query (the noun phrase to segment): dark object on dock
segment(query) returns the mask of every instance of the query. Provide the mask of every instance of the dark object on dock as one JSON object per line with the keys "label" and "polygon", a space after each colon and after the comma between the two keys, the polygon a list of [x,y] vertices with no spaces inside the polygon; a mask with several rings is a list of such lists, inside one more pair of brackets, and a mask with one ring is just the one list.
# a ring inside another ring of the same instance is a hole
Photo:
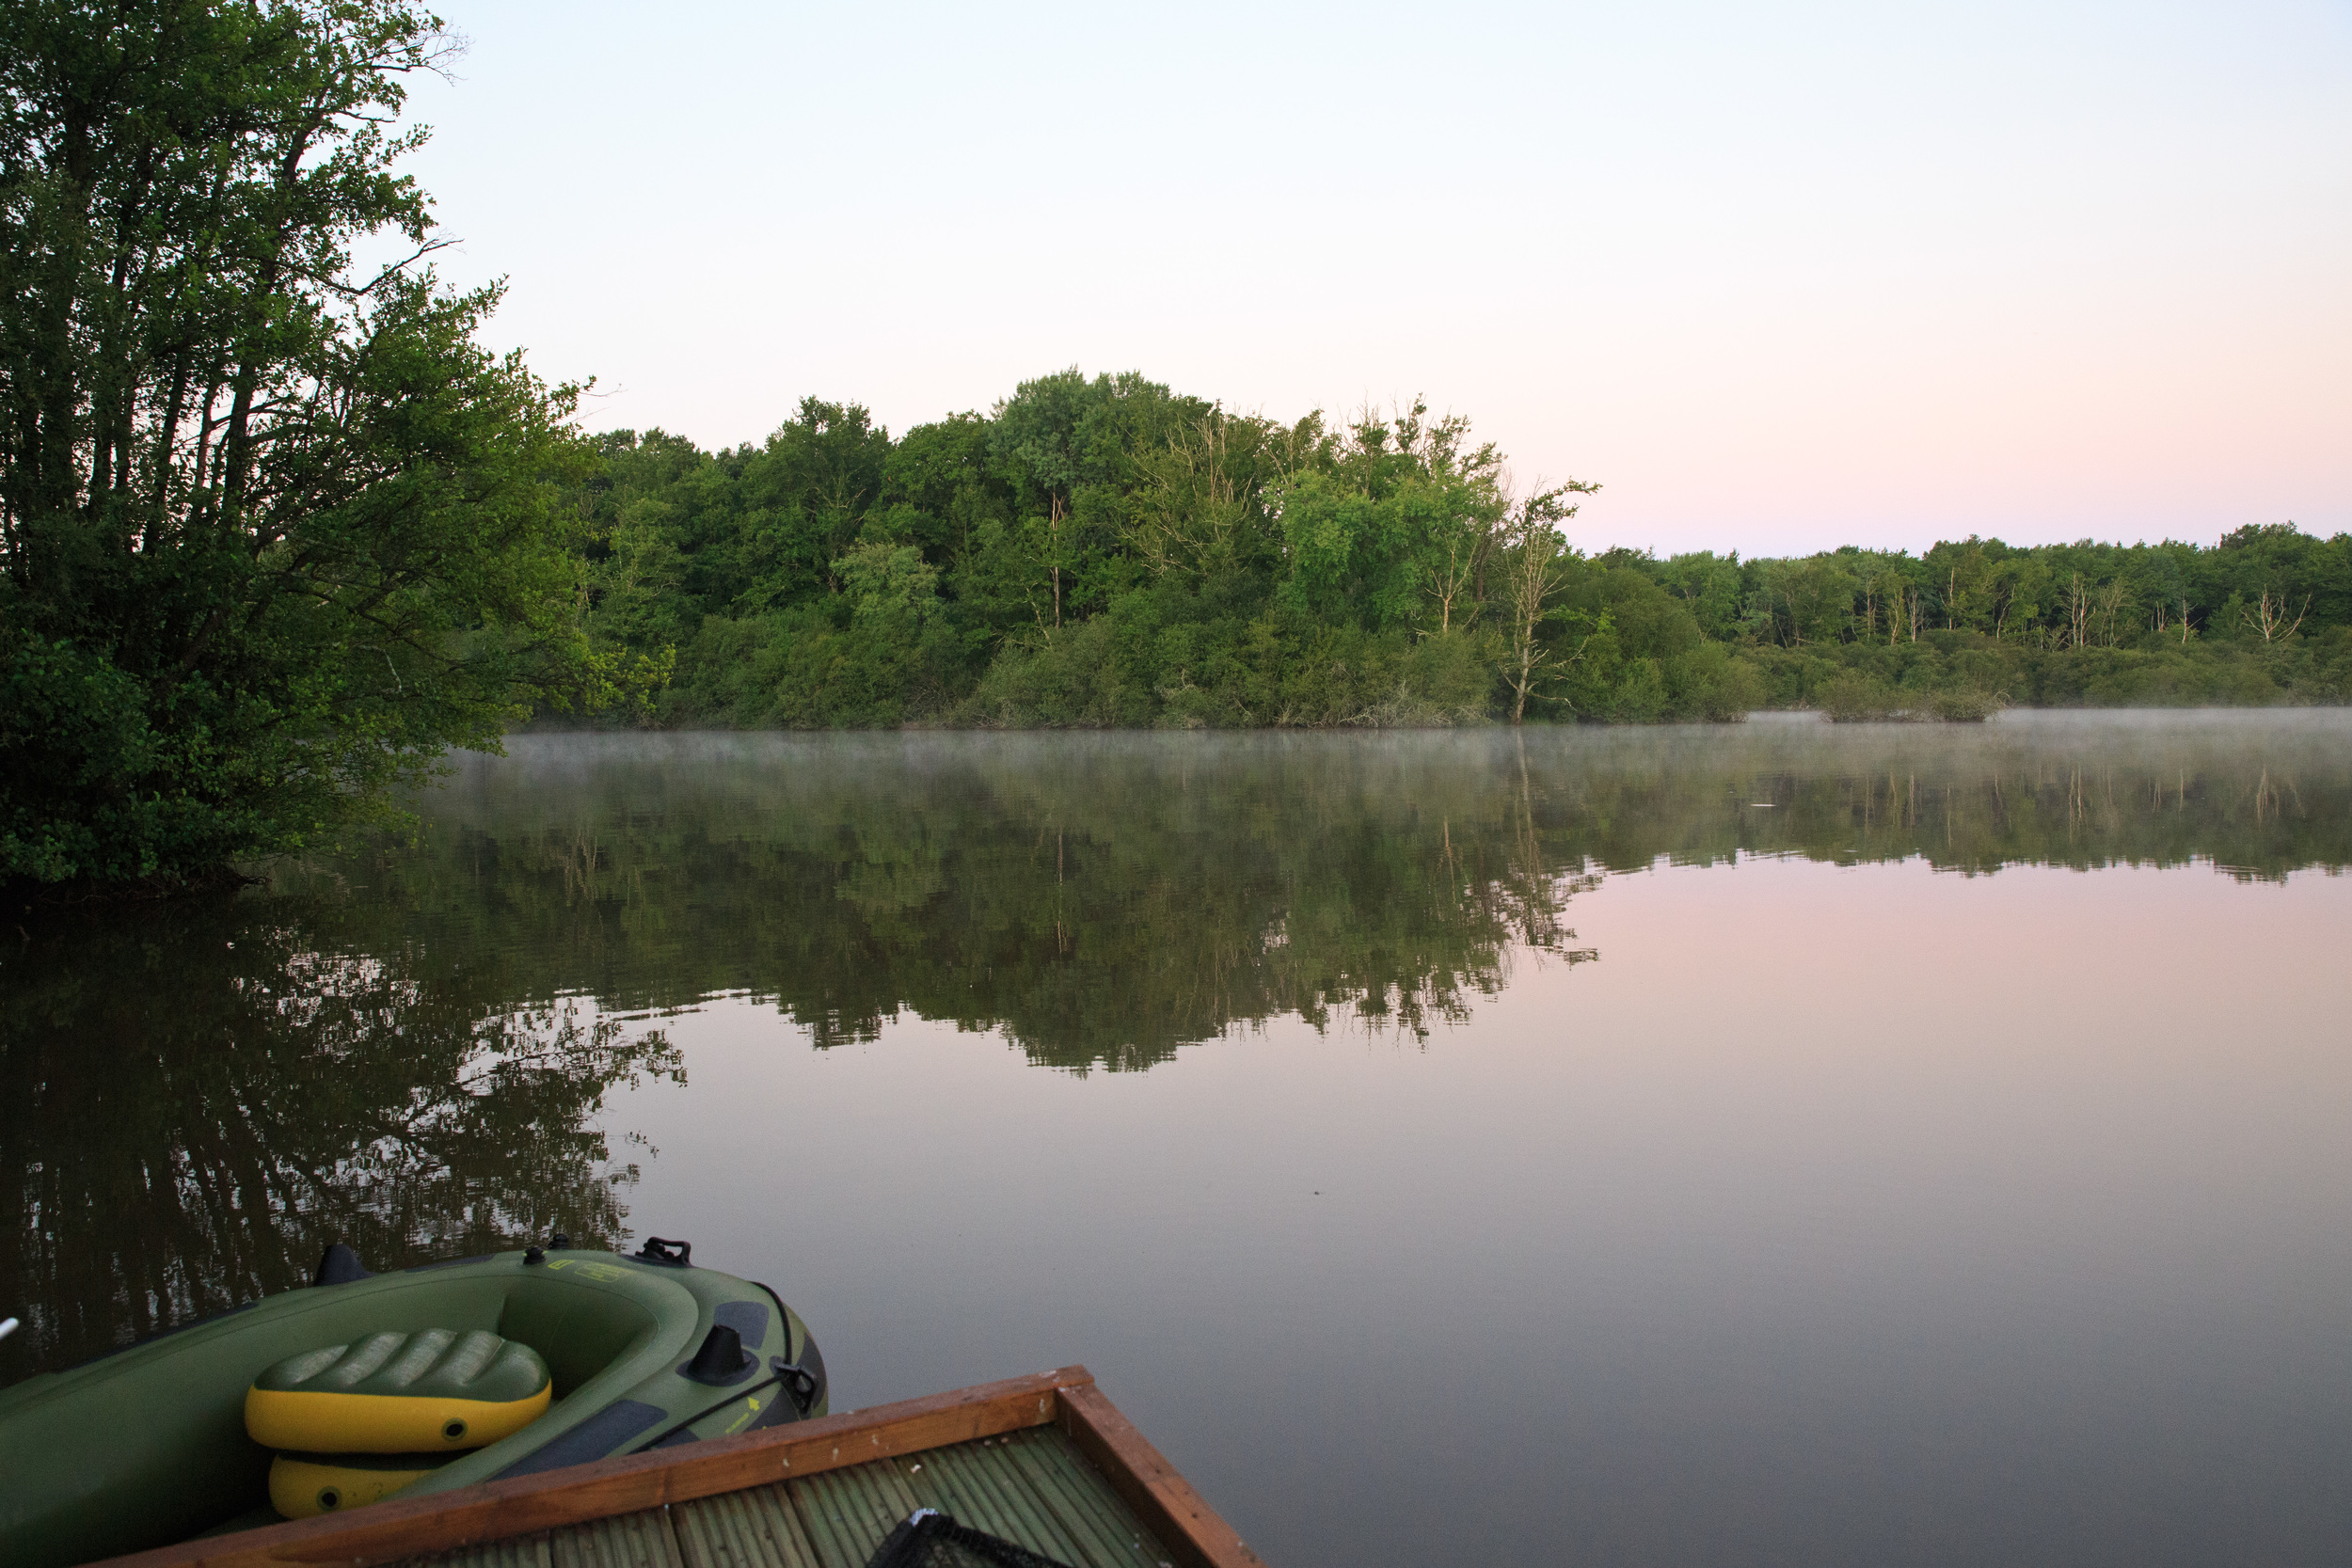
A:
{"label": "dark object on dock", "polygon": [[395,1562],[439,1568],[552,1568],[596,1563],[635,1568],[811,1568],[866,1563],[911,1512],[927,1507],[1068,1568],[1262,1568],[1262,1561],[1096,1387],[1080,1367],[835,1416],[426,1495],[396,1497],[358,1511],[196,1541],[113,1560],[109,1568],[355,1568]]}
{"label": "dark object on dock", "polygon": [[893,1529],[865,1568],[1070,1568],[1064,1564],[1002,1539],[957,1523],[952,1516],[926,1507],[915,1512]]}

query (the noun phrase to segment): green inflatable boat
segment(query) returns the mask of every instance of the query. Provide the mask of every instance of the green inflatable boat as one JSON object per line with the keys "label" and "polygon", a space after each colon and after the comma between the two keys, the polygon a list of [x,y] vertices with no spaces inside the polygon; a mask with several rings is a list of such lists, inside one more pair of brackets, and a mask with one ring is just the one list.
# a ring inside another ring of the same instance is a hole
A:
{"label": "green inflatable boat", "polygon": [[803,1323],[771,1289],[691,1263],[690,1245],[652,1238],[634,1255],[555,1246],[469,1258],[371,1276],[345,1247],[330,1247],[312,1288],[285,1291],[58,1373],[38,1375],[0,1394],[0,1556],[16,1568],[56,1568],[214,1533],[728,1434],[825,1414],[824,1364]]}

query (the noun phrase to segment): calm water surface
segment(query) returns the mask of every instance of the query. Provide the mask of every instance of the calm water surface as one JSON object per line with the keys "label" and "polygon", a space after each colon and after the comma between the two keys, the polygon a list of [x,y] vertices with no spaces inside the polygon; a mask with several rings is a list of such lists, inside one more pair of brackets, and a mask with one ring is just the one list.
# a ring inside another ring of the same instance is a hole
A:
{"label": "calm water surface", "polygon": [[0,1349],[8,1380],[294,1282],[339,1238],[381,1267],[538,1236],[688,1236],[713,1264],[775,1283],[813,1323],[843,1409],[1081,1360],[1272,1563],[2340,1563],[2352,1557],[2352,716],[2011,716],[1981,728],[1837,727],[1777,719],[1727,729],[1297,737],[526,737],[421,801],[414,835],[295,865],[234,899],[55,922],[0,949],[0,1162],[23,1195],[0,1259],[0,1307],[29,1324]]}

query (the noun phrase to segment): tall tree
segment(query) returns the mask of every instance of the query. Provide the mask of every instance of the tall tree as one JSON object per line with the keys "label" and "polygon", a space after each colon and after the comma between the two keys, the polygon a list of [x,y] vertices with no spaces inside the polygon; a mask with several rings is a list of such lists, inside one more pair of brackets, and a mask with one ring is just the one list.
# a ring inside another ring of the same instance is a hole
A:
{"label": "tall tree", "polygon": [[996,406],[992,442],[996,458],[1044,509],[1026,520],[1034,552],[1050,588],[1050,612],[1039,610],[1041,628],[1058,629],[1063,621],[1066,577],[1077,561],[1069,527],[1080,487],[1102,480],[1106,462],[1098,438],[1103,410],[1111,393],[1110,377],[1099,376],[1090,384],[1075,367],[1019,385],[1013,397]]}
{"label": "tall tree", "polygon": [[[28,0],[0,9],[0,880],[186,883],[242,853],[300,844],[430,768],[450,745],[490,746],[525,702],[592,695],[597,673],[578,628],[560,519],[592,457],[569,424],[576,388],[548,387],[476,340],[500,291],[444,292],[424,262],[437,246],[426,195],[392,166],[424,134],[394,132],[408,75],[434,69],[449,50],[437,20],[404,0]],[[405,255],[374,271],[354,265],[356,243],[391,239]]]}
{"label": "tall tree", "polygon": [[1277,556],[1278,543],[1267,513],[1266,491],[1312,459],[1325,439],[1320,416],[1311,415],[1288,427],[1264,417],[1234,415],[1217,407],[1176,430],[1163,444],[1134,455],[1140,486],[1129,513],[1126,546],[1152,575],[1213,580],[1248,570],[1266,572]]}
{"label": "tall tree", "polygon": [[1495,532],[1506,510],[1502,456],[1493,442],[1470,446],[1469,420],[1456,415],[1429,420],[1426,404],[1419,401],[1385,420],[1368,407],[1330,447],[1324,464],[1282,483],[1275,499],[1292,571],[1286,587],[1295,606],[1313,616],[1358,621],[1370,627],[1418,626],[1434,614],[1434,630],[1446,631],[1471,619]]}
{"label": "tall tree", "polygon": [[1511,723],[1522,724],[1528,701],[1544,679],[1559,673],[1581,659],[1593,636],[1608,629],[1608,612],[1604,610],[1574,644],[1564,648],[1544,640],[1545,623],[1556,613],[1550,603],[1563,585],[1563,569],[1573,554],[1560,528],[1576,515],[1579,505],[1568,497],[1597,492],[1598,484],[1572,480],[1560,485],[1539,489],[1514,507],[1506,518],[1507,558],[1502,574],[1509,653],[1502,674],[1512,694]]}

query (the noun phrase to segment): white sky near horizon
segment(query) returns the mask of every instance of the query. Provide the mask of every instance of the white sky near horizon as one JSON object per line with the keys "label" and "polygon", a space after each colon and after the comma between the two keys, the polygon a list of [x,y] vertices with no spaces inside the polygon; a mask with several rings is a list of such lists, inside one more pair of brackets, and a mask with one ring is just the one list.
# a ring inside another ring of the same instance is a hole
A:
{"label": "white sky near horizon", "polygon": [[1775,554],[1851,544],[1920,550],[1939,537],[2210,539],[2249,521],[2352,530],[2352,0],[2167,4],[1231,6],[564,6],[444,0],[443,18],[470,42],[451,81],[420,83],[409,108],[436,135],[409,163],[459,245],[439,263],[452,282],[510,281],[491,335],[552,377],[597,377],[589,427],[665,427],[711,447],[762,438],[807,394],[864,403],[893,431],[996,400],[1052,369],[1139,370],[1182,390],[1283,418],[1422,396],[1502,445],[1520,482],[1573,476],[1603,484],[1573,530],[1580,543]]}

